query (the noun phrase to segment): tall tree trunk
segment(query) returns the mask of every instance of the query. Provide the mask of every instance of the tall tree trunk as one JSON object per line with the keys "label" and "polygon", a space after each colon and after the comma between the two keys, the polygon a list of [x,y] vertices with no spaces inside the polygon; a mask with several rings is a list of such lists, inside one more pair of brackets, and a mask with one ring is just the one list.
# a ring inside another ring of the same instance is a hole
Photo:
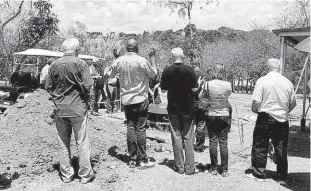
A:
{"label": "tall tree trunk", "polygon": [[232,92],[235,93],[234,80],[234,78],[232,78],[231,83]]}
{"label": "tall tree trunk", "polygon": [[246,83],[246,88],[245,86],[246,92],[247,95],[248,93],[248,88],[249,82],[249,78],[245,79],[247,80]]}
{"label": "tall tree trunk", "polygon": [[241,78],[239,76],[238,78],[237,91],[238,94],[240,90],[240,82]]}

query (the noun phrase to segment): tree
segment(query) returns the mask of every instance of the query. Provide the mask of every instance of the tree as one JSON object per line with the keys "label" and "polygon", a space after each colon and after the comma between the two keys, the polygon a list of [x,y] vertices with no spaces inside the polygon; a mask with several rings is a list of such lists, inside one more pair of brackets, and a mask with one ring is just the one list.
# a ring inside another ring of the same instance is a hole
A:
{"label": "tree", "polygon": [[193,35],[196,30],[195,26],[196,25],[192,24],[192,20],[191,13],[193,6],[194,3],[199,5],[200,9],[202,9],[207,5],[214,3],[218,4],[218,0],[205,0],[201,1],[189,0],[160,0],[154,1],[150,0],[149,2],[150,2],[161,7],[166,7],[170,8],[172,12],[178,12],[179,17],[183,18],[187,18],[188,22],[187,26],[185,28],[186,37],[189,37],[190,43],[190,49],[193,49]]}
{"label": "tree", "polygon": [[287,1],[285,2],[287,6],[285,10],[279,15],[275,18],[275,21],[278,28],[289,28],[306,27],[310,27],[310,0],[296,0],[294,1]]}
{"label": "tree", "polygon": [[9,73],[9,64],[8,53],[5,40],[4,34],[4,30],[7,25],[15,19],[16,19],[19,14],[21,13],[24,2],[24,0],[22,0],[21,2],[20,0],[18,7],[14,6],[14,2],[15,4],[16,2],[7,1],[3,1],[0,5],[0,12],[3,13],[10,13],[7,15],[7,19],[5,16],[1,16],[0,19],[0,56],[2,59],[4,66],[3,70],[4,74],[1,74],[1,76],[10,74]]}
{"label": "tree", "polygon": [[51,10],[53,6],[49,1],[45,0],[40,0],[35,2],[34,1],[35,14],[29,18],[29,20],[22,26],[21,35],[21,49],[31,48],[35,47],[38,43],[46,37],[47,37],[49,42],[49,37],[55,35],[59,31],[58,29],[58,25],[59,21],[57,17]]}

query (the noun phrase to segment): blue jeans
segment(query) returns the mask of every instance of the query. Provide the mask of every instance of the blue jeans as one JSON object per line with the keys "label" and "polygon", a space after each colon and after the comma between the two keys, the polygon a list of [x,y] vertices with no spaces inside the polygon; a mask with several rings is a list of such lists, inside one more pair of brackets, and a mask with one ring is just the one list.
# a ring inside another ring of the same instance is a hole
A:
{"label": "blue jeans", "polygon": [[227,143],[228,137],[228,133],[230,129],[230,120],[231,122],[230,116],[224,116],[220,117],[216,116],[209,116],[207,121],[207,125],[209,140],[210,154],[211,162],[211,166],[212,170],[216,170],[217,168],[218,161],[217,157],[218,153],[217,154],[218,143],[220,148],[221,163],[221,167],[223,171],[227,171],[228,169],[228,148]]}

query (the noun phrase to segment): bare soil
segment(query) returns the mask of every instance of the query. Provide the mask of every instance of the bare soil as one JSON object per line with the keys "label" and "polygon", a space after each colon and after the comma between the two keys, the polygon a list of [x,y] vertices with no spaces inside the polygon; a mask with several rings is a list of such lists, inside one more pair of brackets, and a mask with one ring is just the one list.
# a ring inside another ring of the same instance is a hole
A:
{"label": "bare soil", "polygon": [[[77,179],[68,184],[62,183],[58,175],[58,156],[57,152],[58,146],[55,125],[50,117],[54,103],[48,100],[48,95],[43,91],[39,90],[21,102],[17,104],[0,117],[1,140],[0,149],[0,166],[1,173],[6,172],[12,175],[14,179],[9,190],[25,190],[34,191],[38,190],[61,191],[66,190],[70,191],[99,190],[149,190],[164,190],[186,190],[228,190],[232,191],[267,190],[310,190],[310,134],[299,130],[300,118],[302,111],[302,100],[298,100],[298,106],[291,114],[292,119],[288,152],[289,158],[289,180],[287,186],[282,186],[275,180],[276,174],[276,166],[269,158],[267,168],[268,181],[264,183],[247,178],[245,172],[250,166],[250,155],[255,116],[250,110],[251,96],[243,94],[233,94],[230,99],[233,106],[233,122],[229,138],[229,177],[213,176],[208,173],[208,167],[210,163],[207,138],[205,152],[195,154],[197,165],[198,173],[191,176],[177,174],[171,169],[173,162],[173,155],[170,136],[169,132],[165,132],[152,129],[147,129],[147,136],[153,138],[158,137],[166,142],[161,144],[152,139],[147,139],[148,155],[156,160],[156,167],[144,170],[136,169],[129,169],[126,164],[127,159],[126,128],[123,123],[124,113],[108,114],[101,110],[103,116],[89,116],[88,123],[88,129],[92,147],[91,160],[96,176],[94,182],[84,185]],[[73,164],[76,170],[78,165],[77,151],[74,140],[72,140]],[[241,128],[243,123],[243,143],[240,142]]]}

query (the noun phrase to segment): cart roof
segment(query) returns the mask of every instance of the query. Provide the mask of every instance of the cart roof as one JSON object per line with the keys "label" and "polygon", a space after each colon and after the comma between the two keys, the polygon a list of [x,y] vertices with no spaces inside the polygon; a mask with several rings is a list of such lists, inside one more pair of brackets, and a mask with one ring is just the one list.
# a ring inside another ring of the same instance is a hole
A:
{"label": "cart roof", "polygon": [[[27,50],[20,52],[14,53],[14,55],[18,55],[31,56],[39,56],[56,57],[62,57],[63,55],[63,53],[61,52],[53,51],[42,49],[27,49]],[[87,55],[79,54],[79,58],[87,60],[92,60],[97,58],[98,57]]]}

